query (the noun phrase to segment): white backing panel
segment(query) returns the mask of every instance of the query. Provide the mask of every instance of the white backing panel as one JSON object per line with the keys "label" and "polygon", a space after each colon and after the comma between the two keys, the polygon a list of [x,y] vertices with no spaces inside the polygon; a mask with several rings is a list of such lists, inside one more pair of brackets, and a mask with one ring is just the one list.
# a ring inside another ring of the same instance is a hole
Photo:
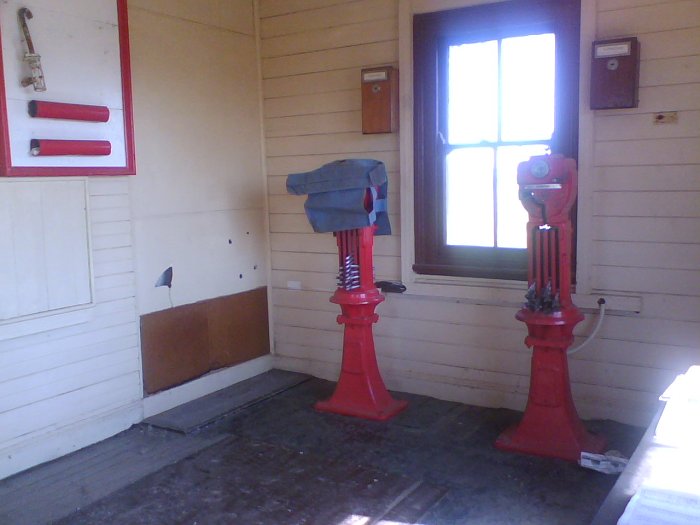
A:
{"label": "white backing panel", "polygon": [[7,181],[0,183],[0,249],[3,255],[0,259],[0,321],[70,307],[88,304],[92,301],[90,263],[88,240],[86,187],[84,181],[48,180],[39,182],[31,181]]}
{"label": "white backing panel", "polygon": [[[123,114],[122,78],[116,0],[71,0],[58,3],[53,0],[10,0],[0,4],[0,29],[2,33],[2,52],[12,167],[122,167],[126,165],[125,130]],[[28,115],[27,104],[30,100],[105,106],[110,108],[110,120],[106,123],[34,118]],[[109,140],[113,150],[109,156],[71,156],[31,157],[29,145],[32,138],[68,140]],[[27,21],[36,52],[40,56],[47,88],[44,92],[36,92],[32,86],[22,87],[21,80],[29,75],[30,69],[23,59],[26,48],[16,13],[22,7],[29,8],[34,17]]]}

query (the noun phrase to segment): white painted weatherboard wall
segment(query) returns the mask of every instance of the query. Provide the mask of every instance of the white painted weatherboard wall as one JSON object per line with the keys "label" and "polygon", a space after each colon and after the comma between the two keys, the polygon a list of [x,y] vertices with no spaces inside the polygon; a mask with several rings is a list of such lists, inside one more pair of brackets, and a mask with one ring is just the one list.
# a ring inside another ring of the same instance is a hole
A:
{"label": "white painted weatherboard wall", "polygon": [[[173,298],[177,305],[266,285],[267,252],[264,203],[264,180],[261,173],[259,87],[252,0],[129,0],[137,164],[137,177],[102,177],[69,179],[87,188],[87,216],[90,252],[80,247],[62,248],[62,257],[83,254],[71,271],[84,274],[88,256],[92,259],[93,304],[17,318],[0,325],[0,478],[106,438],[143,419],[143,409],[138,314],[170,307],[166,289],[154,289],[155,280],[166,265],[175,266]],[[150,414],[216,390],[270,368],[270,359],[263,359],[215,373],[146,403]],[[71,226],[78,209],[73,205],[71,219],[53,220],[46,228],[65,228],[64,238],[85,238],[87,229]],[[59,212],[49,200],[41,204],[41,216],[50,217]],[[36,194],[49,180],[24,180],[20,183],[36,185]],[[18,181],[0,179],[0,195]],[[137,286],[142,296],[140,312],[136,304]],[[140,243],[134,247],[133,230]],[[0,283],[13,279],[3,274]]]}
{"label": "white painted weatherboard wall", "polygon": [[[67,453],[119,432],[141,419],[141,373],[138,328],[136,311],[132,243],[129,215],[128,183],[125,177],[74,179],[65,183],[46,179],[0,180],[0,195],[19,185],[34,195],[46,196],[47,189],[55,186],[71,188],[50,194],[36,213],[47,219],[42,236],[57,250],[59,261],[53,261],[53,252],[34,253],[24,261],[28,270],[44,263],[67,272],[63,279],[69,282],[77,280],[81,294],[74,297],[70,288],[61,290],[60,296],[72,299],[74,310],[62,308],[6,321],[0,327],[9,337],[0,339],[0,478]],[[92,260],[94,302],[85,306],[85,278],[90,284],[90,275],[84,275],[89,256]],[[34,285],[45,283],[51,290],[62,279],[55,270],[45,276],[33,275]],[[84,200],[76,199],[74,186],[87,188],[87,215]],[[18,243],[17,248],[20,252],[35,241],[27,237],[27,245]],[[78,223],[81,215],[88,218],[88,225]],[[55,201],[67,193],[73,199]],[[66,212],[66,218],[55,216],[61,209]],[[90,254],[85,250],[89,231]]]}
{"label": "white painted weatherboard wall", "polygon": [[[140,315],[171,308],[170,298],[175,306],[250,290],[267,284],[267,244],[264,179],[262,172],[258,61],[252,1],[191,0],[182,2],[131,0],[129,4],[138,175],[130,181],[136,245],[138,302]],[[154,287],[160,274],[171,265],[173,269],[172,289]]]}
{"label": "white painted weatherboard wall", "polygon": [[[0,186],[0,251],[3,255],[0,260],[0,323],[7,323],[17,318],[67,308],[89,305],[92,301],[92,289],[87,216],[87,183],[83,180],[48,180],[39,181],[8,180]],[[0,328],[0,340],[5,338]]]}
{"label": "white painted weatherboard wall", "polygon": [[[252,0],[129,0],[138,177],[130,179],[131,203],[136,250],[138,313],[144,315],[181,305],[251,290],[268,284],[268,247],[265,202],[265,180],[262,172],[260,87],[256,29]],[[228,386],[271,368],[271,359],[267,356],[208,374],[203,377],[143,399],[146,417]],[[162,271],[173,266],[172,289],[154,286]]]}
{"label": "white painted weatherboard wall", "polygon": [[[595,342],[570,360],[573,395],[581,415],[645,425],[653,413],[657,397],[675,376],[700,359],[700,106],[700,5],[697,1],[627,0],[583,0],[584,28],[582,47],[581,179],[579,273],[587,299],[597,294],[614,296],[625,312],[611,312]],[[337,306],[328,303],[338,266],[333,236],[313,233],[303,213],[303,197],[287,195],[284,184],[287,173],[312,169],[337,158],[370,157],[385,161],[390,175],[390,209],[394,235],[376,238],[376,277],[400,279],[402,264],[401,212],[411,214],[411,198],[399,199],[400,183],[411,184],[411,172],[399,173],[399,141],[396,135],[361,135],[360,68],[394,64],[411,52],[409,40],[399,39],[399,9],[426,9],[466,5],[468,0],[260,0],[264,109],[270,213],[276,366],[336,380],[341,359],[342,329],[335,321]],[[382,375],[390,388],[475,404],[524,409],[529,386],[530,352],[524,345],[525,327],[515,320],[514,292],[485,281],[477,284],[471,299],[459,299],[459,285],[434,286],[431,293],[390,294],[380,307],[375,340]],[[586,109],[589,53],[592,40],[627,35],[639,36],[642,51],[640,105],[638,109],[592,112]],[[679,111],[679,125],[654,126],[654,111]],[[593,315],[576,330],[580,336],[591,331]],[[410,104],[410,87],[404,84],[403,113]]]}

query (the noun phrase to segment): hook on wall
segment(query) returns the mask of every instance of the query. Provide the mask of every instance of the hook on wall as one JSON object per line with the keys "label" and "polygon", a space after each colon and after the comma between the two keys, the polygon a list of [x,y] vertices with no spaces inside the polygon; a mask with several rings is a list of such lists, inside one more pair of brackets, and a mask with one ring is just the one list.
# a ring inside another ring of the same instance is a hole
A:
{"label": "hook on wall", "polygon": [[172,286],[173,270],[172,265],[164,270],[155,283],[155,287],[167,286],[169,288],[173,287]]}
{"label": "hook on wall", "polygon": [[174,306],[172,299],[171,290],[172,286],[173,270],[172,265],[164,270],[155,283],[155,287],[168,286],[168,296],[171,308]]}

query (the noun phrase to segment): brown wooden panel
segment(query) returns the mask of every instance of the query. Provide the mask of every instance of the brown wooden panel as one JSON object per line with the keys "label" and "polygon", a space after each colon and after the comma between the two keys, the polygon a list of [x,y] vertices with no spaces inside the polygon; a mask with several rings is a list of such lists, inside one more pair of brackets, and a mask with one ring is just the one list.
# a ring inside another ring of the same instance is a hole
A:
{"label": "brown wooden panel", "polygon": [[229,296],[218,298],[207,302],[208,310],[210,345],[210,367],[213,369],[240,363],[269,353],[269,343],[267,293],[266,286],[257,289]]}
{"label": "brown wooden panel", "polygon": [[590,108],[596,109],[637,108],[638,104],[639,68],[640,47],[637,37],[623,38],[593,42],[592,49],[591,81],[590,90]]}
{"label": "brown wooden panel", "polygon": [[206,373],[209,368],[207,307],[202,303],[194,303],[141,316],[141,339],[144,385],[145,392],[149,394],[180,384]]}
{"label": "brown wooden panel", "polygon": [[[387,67],[367,69],[362,69],[362,134],[387,133],[396,132],[398,125],[398,72],[392,67]],[[382,80],[376,80],[374,75],[381,76]]]}
{"label": "brown wooden panel", "polygon": [[268,313],[267,308],[267,287],[151,313],[141,317],[142,360],[143,364],[144,390],[148,395],[183,383],[215,369],[240,363],[269,353]]}

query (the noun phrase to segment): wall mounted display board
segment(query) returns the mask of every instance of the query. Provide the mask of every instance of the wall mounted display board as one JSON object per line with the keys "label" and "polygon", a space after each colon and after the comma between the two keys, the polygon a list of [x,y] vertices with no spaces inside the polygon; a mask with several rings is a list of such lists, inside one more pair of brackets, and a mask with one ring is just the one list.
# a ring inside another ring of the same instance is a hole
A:
{"label": "wall mounted display board", "polygon": [[3,81],[0,85],[0,175],[16,176],[130,175],[135,173],[128,30],[126,0],[5,0],[0,5],[0,29],[2,48],[0,71]]}

